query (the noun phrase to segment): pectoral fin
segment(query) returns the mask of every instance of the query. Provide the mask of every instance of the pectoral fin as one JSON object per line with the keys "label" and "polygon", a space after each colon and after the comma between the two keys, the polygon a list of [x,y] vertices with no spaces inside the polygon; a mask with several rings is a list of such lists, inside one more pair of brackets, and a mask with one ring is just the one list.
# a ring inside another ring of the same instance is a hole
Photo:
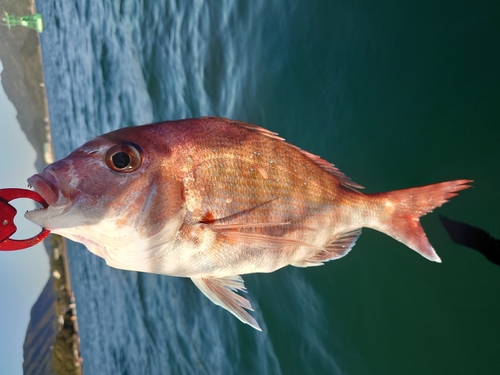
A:
{"label": "pectoral fin", "polygon": [[194,283],[213,303],[222,307],[229,311],[244,323],[245,323],[260,331],[261,329],[256,321],[246,310],[254,311],[248,300],[236,293],[238,291],[246,291],[243,280],[239,275],[221,278],[190,278]]}
{"label": "pectoral fin", "polygon": [[303,246],[315,248],[321,251],[323,248],[304,242],[283,237],[274,236],[260,233],[251,233],[238,231],[235,229],[242,229],[277,226],[288,225],[291,223],[256,223],[254,224],[199,224],[205,226],[215,232],[223,235],[241,243],[260,244],[270,247],[299,246]]}

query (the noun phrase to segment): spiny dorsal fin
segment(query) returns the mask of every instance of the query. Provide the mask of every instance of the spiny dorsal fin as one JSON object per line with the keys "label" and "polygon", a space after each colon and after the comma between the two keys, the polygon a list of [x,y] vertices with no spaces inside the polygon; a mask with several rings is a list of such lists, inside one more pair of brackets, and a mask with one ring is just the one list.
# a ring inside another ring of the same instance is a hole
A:
{"label": "spiny dorsal fin", "polygon": [[286,140],[285,139],[277,135],[279,134],[266,129],[265,128],[243,122],[238,121],[225,118],[223,118],[223,120],[230,123],[259,133],[270,138],[282,141]]}
{"label": "spiny dorsal fin", "polygon": [[298,150],[313,161],[317,165],[323,169],[333,175],[339,179],[346,185],[355,188],[360,189],[364,189],[364,187],[354,182],[347,176],[342,172],[333,164],[325,160],[318,156],[303,150],[297,147]]}

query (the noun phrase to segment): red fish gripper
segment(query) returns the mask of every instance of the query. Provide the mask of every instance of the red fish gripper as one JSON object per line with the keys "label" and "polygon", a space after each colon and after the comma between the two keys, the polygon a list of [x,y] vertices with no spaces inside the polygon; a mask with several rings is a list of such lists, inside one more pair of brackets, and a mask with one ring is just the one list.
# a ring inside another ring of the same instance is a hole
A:
{"label": "red fish gripper", "polygon": [[0,251],[8,251],[19,250],[34,246],[43,240],[49,235],[50,231],[46,229],[44,229],[37,235],[31,238],[19,240],[9,238],[17,231],[17,229],[14,220],[18,210],[8,203],[15,199],[25,198],[33,200],[39,203],[44,207],[48,207],[48,205],[42,197],[37,193],[31,190],[15,188],[7,188],[5,189],[0,189]]}

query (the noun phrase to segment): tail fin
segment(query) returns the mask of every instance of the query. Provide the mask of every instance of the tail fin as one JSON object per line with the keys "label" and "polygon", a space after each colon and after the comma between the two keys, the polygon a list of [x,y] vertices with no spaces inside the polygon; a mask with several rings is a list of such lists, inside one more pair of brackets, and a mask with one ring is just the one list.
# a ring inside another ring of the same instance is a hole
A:
{"label": "tail fin", "polygon": [[457,195],[458,191],[469,188],[469,184],[473,180],[457,180],[447,182],[377,194],[372,194],[380,199],[383,206],[383,212],[375,229],[383,232],[401,242],[431,261],[442,262],[429,242],[420,223],[419,218],[445,203],[450,199]]}

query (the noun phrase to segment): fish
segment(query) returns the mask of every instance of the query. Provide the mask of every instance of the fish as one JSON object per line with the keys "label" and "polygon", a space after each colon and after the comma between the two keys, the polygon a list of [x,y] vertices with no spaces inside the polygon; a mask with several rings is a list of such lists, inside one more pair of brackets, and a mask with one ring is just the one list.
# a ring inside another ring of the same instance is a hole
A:
{"label": "fish", "polygon": [[203,117],[124,128],[96,137],[28,179],[29,185],[47,201],[49,207],[26,212],[27,219],[55,233],[85,245],[90,252],[104,259],[109,266],[119,269],[188,278],[214,303],[226,309],[243,322],[258,330],[260,326],[251,314],[252,304],[240,292],[247,292],[241,275],[255,273],[270,273],[286,266],[305,267],[319,266],[348,254],[365,227],[385,233],[431,261],[441,262],[426,236],[418,219],[469,187],[472,180],[462,179],[383,193],[365,194],[360,191],[363,187],[353,181],[332,164],[287,142],[276,133],[254,125],[223,118]]}

